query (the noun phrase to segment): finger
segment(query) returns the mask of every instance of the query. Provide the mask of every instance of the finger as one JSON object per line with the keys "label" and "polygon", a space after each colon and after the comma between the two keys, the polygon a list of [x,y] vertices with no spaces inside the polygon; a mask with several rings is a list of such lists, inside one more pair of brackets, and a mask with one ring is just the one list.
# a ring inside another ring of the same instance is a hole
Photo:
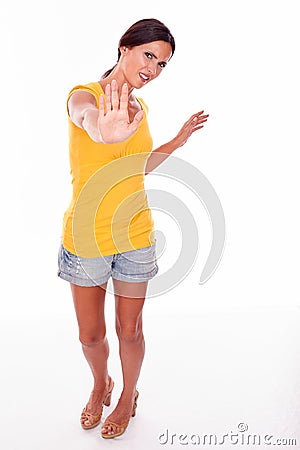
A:
{"label": "finger", "polygon": [[200,111],[192,115],[190,119],[193,120],[193,119],[199,117],[197,116],[201,116],[204,112],[204,110],[203,110],[201,111]]}
{"label": "finger", "polygon": [[193,120],[201,118],[208,118],[209,116],[209,114],[204,115],[203,113],[204,111],[197,113],[192,116],[191,119]]}
{"label": "finger", "polygon": [[112,107],[113,110],[117,110],[119,107],[119,103],[118,86],[116,80],[112,80],[111,91],[112,91],[111,95]]}
{"label": "finger", "polygon": [[193,128],[191,132],[191,133],[195,132],[195,131],[200,129],[204,127],[204,125],[198,125],[198,126]]}
{"label": "finger", "polygon": [[192,121],[193,126],[195,124],[197,124],[202,123],[207,121],[208,116],[197,116],[199,117],[195,117]]}
{"label": "finger", "polygon": [[106,102],[106,110],[107,112],[111,110],[111,88],[110,84],[107,84],[105,88]]}
{"label": "finger", "polygon": [[120,110],[127,110],[128,108],[128,87],[127,83],[124,83],[122,87],[120,101]]}
{"label": "finger", "polygon": [[140,111],[138,111],[134,117],[134,118],[132,122],[129,126],[128,128],[132,133],[136,131],[138,127],[138,126],[142,119],[144,114],[144,111],[142,110]]}
{"label": "finger", "polygon": [[104,98],[103,94],[101,94],[99,100],[99,115],[100,117],[104,117]]}
{"label": "finger", "polygon": [[142,110],[141,110],[137,112],[133,120],[133,122],[138,123],[136,124],[140,123],[140,122],[142,119],[144,115],[144,111]]}
{"label": "finger", "polygon": [[197,120],[196,119],[195,124],[199,124],[202,123],[207,122],[207,118],[203,119],[202,118]]}
{"label": "finger", "polygon": [[192,123],[197,122],[197,121],[199,117],[200,116],[204,113],[204,109],[203,111],[198,112],[194,114],[186,121],[184,125],[187,126],[188,126]]}

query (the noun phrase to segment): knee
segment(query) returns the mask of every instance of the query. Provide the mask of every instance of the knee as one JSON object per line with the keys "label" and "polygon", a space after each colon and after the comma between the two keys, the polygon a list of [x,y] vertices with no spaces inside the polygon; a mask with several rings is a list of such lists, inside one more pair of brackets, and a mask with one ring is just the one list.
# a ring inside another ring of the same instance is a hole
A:
{"label": "knee", "polygon": [[106,337],[105,333],[80,333],[79,338],[79,342],[80,340],[81,344],[87,347],[93,347],[99,344],[104,344],[106,341]]}
{"label": "knee", "polygon": [[143,334],[142,329],[141,327],[136,325],[137,324],[131,325],[127,324],[123,325],[117,324],[116,326],[116,330],[119,340],[123,341],[124,342],[138,342],[143,339]]}

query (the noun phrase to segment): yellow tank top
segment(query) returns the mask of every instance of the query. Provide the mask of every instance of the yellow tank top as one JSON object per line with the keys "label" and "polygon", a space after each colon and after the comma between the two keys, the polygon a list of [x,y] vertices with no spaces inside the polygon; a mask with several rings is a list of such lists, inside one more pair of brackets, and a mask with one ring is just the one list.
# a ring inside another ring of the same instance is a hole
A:
{"label": "yellow tank top", "polygon": [[[71,201],[63,216],[62,235],[61,239],[64,247],[69,251],[79,256],[90,258],[120,253],[148,246],[154,244],[154,225],[144,186],[144,174],[146,162],[152,150],[152,141],[147,121],[147,107],[141,98],[137,98],[144,112],[144,116],[137,131],[124,142],[113,144],[104,144],[94,142],[85,131],[75,125],[68,116],[69,130],[69,154],[71,181],[73,192]],[[96,82],[77,86],[69,92],[68,99],[76,90],[84,90],[94,95],[98,107],[100,94],[104,94],[100,83]]]}

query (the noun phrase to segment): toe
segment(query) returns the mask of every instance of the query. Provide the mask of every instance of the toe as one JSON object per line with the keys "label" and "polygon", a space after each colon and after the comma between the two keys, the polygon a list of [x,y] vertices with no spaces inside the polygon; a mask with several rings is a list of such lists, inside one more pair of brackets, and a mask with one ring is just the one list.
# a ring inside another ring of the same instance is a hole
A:
{"label": "toe", "polygon": [[104,425],[102,428],[101,432],[103,433],[101,434],[107,435],[111,435],[113,434],[113,430],[111,426],[109,425]]}
{"label": "toe", "polygon": [[92,422],[88,419],[85,418],[81,420],[82,425],[87,426],[91,426],[92,424]]}

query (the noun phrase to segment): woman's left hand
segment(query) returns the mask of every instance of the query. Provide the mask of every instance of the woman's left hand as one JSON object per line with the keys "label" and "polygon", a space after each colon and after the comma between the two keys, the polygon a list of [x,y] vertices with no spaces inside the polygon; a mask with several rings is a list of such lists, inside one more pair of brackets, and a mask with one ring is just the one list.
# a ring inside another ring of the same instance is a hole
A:
{"label": "woman's left hand", "polygon": [[185,123],[175,138],[176,144],[177,142],[177,147],[184,145],[192,134],[194,132],[204,127],[203,123],[204,124],[209,116],[208,114],[204,116],[204,111],[201,111],[197,113],[192,115]]}

